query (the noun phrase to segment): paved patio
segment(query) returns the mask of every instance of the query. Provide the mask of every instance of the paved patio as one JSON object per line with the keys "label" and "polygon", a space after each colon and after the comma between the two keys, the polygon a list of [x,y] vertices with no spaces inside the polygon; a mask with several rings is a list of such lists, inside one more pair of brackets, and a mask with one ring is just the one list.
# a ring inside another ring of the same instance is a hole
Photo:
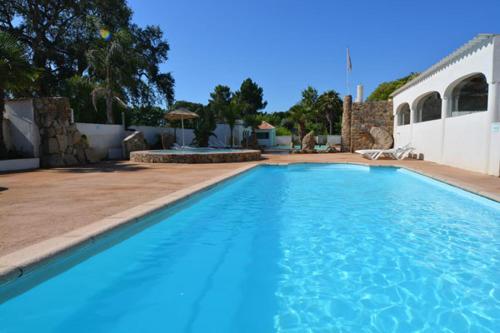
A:
{"label": "paved patio", "polygon": [[[254,164],[257,162],[218,164],[141,164],[126,162],[107,162],[91,166],[5,174],[0,174],[0,256],[50,238],[55,237],[128,209],[202,182],[218,177],[242,167]],[[413,160],[399,161],[367,161],[356,154],[336,154],[286,155],[264,155],[265,160],[257,163],[340,162],[360,163],[376,165],[400,165],[459,186],[500,201],[500,178],[470,172],[433,163]]]}

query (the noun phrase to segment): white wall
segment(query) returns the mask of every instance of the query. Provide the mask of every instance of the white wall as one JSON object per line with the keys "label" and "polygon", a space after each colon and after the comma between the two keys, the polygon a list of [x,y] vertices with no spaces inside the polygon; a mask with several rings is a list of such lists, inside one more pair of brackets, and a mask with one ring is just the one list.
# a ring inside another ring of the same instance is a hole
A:
{"label": "white wall", "polygon": [[[95,149],[97,154],[104,158],[109,157],[112,152],[115,157],[117,155],[109,150],[115,151],[122,148],[122,141],[126,136],[130,134],[130,130],[135,130],[140,131],[144,134],[145,138],[149,145],[154,145],[158,140],[158,136],[162,133],[168,133],[175,134],[177,143],[182,145],[182,129],[178,128],[172,128],[132,125],[125,131],[122,125],[95,124],[91,123],[76,123],[78,129],[81,133],[86,135],[89,141],[90,146]],[[217,137],[210,136],[209,145],[215,147],[229,147],[229,126],[225,124],[218,124],[215,133]],[[240,146],[241,141],[243,137],[243,132],[244,128],[242,124],[237,124],[234,129],[234,141],[236,147]],[[184,139],[185,145],[192,145],[195,137],[193,129],[184,129]]]}
{"label": "white wall", "polygon": [[491,133],[490,152],[490,157],[488,165],[488,173],[494,175],[500,175],[500,122],[492,123],[490,129]]}
{"label": "white wall", "polygon": [[134,130],[142,132],[145,138],[149,145],[153,145],[157,143],[159,139],[159,136],[164,133],[172,133],[174,132],[172,128],[159,127],[145,126],[139,125],[137,126],[129,126],[128,130]]}
{"label": "white wall", "polygon": [[18,159],[0,160],[0,172],[5,172],[16,171],[27,170],[38,169],[40,166],[40,162],[39,158],[24,158],[22,159]]}
{"label": "white wall", "polygon": [[327,143],[330,145],[337,145],[341,144],[341,135],[328,135],[327,138]]}
{"label": "white wall", "polygon": [[14,149],[25,154],[30,157],[39,157],[40,139],[38,128],[34,120],[34,115],[32,99],[20,99],[18,100],[10,101],[6,102],[4,117],[7,120],[4,127],[5,131],[4,136],[5,142],[8,149]]}
{"label": "white wall", "polygon": [[[394,126],[394,138],[396,147],[405,145],[409,143],[415,148],[417,153],[422,153],[427,160],[473,171],[495,175],[499,176],[500,160],[500,134],[494,133],[492,123],[499,120],[500,107],[499,103],[500,89],[500,37],[494,37],[493,41],[469,50],[458,59],[448,64],[420,82],[402,91],[393,97],[394,111],[395,118],[398,108],[404,103],[409,103],[411,111],[411,125]],[[489,93],[488,111],[475,113],[453,117],[449,116],[451,106],[449,102],[452,90],[458,82],[471,75],[481,73],[486,77],[489,87]],[[417,103],[422,96],[433,91],[437,91],[443,100],[442,107],[442,118],[437,120],[415,123],[414,119]]]}
{"label": "white wall", "polygon": [[445,122],[445,134],[443,142],[443,156],[442,163],[449,165],[458,165],[465,169],[480,172],[484,172],[484,161],[488,158],[486,150],[486,142],[489,138],[487,136],[487,112],[478,112],[480,113],[447,118]]}
{"label": "white wall", "polygon": [[[433,120],[431,121],[422,122],[414,124],[411,143],[413,148],[415,148],[417,153],[423,153],[425,160],[436,162],[441,162],[441,153],[442,145],[441,138],[442,120]],[[397,147],[404,145],[398,142],[396,146]]]}
{"label": "white wall", "polygon": [[122,125],[99,124],[89,123],[76,123],[77,129],[88,138],[90,147],[93,148],[98,156],[104,158],[108,156],[109,149],[121,149],[122,145],[122,140],[125,138],[126,134]]}
{"label": "white wall", "polygon": [[290,135],[286,135],[288,136],[276,136],[276,145],[281,146],[290,146],[292,141],[292,136]]}
{"label": "white wall", "polygon": [[411,138],[412,130],[411,125],[403,125],[399,126],[395,126],[394,131],[394,135],[395,147],[399,147],[404,146],[410,143],[411,143]]}

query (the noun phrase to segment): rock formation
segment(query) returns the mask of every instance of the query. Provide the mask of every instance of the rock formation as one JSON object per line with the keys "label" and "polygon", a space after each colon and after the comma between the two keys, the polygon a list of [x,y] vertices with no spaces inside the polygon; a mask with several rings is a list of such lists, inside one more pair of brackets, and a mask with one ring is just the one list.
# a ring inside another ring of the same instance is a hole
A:
{"label": "rock formation", "polygon": [[314,131],[312,131],[307,134],[306,134],[302,140],[302,151],[305,152],[311,152],[315,150],[316,141],[315,138]]}
{"label": "rock formation", "polygon": [[392,148],[394,142],[391,134],[383,128],[374,126],[370,130],[370,134],[373,138],[373,142],[372,149],[387,149]]}
{"label": "rock formation", "polygon": [[85,136],[80,133],[77,128],[75,123],[71,123],[71,110],[69,106],[69,99],[60,97],[49,97],[45,98],[37,98],[33,99],[33,104],[35,119],[40,135],[40,162],[42,167],[60,167],[97,162],[98,160],[93,150],[90,148]]}
{"label": "rock formation", "polygon": [[125,157],[128,158],[130,157],[130,153],[134,151],[139,151],[146,150],[148,149],[148,145],[144,137],[143,133],[139,131],[135,131],[135,132],[125,138],[122,142],[124,154]]}

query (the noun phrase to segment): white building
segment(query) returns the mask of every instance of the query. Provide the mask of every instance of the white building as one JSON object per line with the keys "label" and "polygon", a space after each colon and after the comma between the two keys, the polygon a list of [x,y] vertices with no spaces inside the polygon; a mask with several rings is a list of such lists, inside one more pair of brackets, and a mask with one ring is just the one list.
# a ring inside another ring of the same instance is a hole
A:
{"label": "white building", "polygon": [[391,95],[393,99],[395,120],[394,133],[395,147],[410,144],[427,160],[469,170],[499,176],[500,168],[500,35],[492,34],[481,34],[397,90]]}
{"label": "white building", "polygon": [[264,121],[261,122],[261,123],[255,131],[257,136],[258,144],[260,146],[268,147],[272,147],[276,145],[276,131],[275,127],[268,123]]}

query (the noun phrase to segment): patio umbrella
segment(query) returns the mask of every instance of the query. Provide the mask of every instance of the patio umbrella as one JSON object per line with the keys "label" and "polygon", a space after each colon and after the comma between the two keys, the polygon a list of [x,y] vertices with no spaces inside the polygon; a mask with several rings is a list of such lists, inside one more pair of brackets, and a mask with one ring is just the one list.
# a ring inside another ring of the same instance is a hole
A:
{"label": "patio umbrella", "polygon": [[192,119],[200,117],[196,113],[191,111],[186,108],[178,108],[180,109],[173,110],[165,114],[165,118],[168,120],[181,120],[182,130],[182,146],[184,146],[184,119]]}

